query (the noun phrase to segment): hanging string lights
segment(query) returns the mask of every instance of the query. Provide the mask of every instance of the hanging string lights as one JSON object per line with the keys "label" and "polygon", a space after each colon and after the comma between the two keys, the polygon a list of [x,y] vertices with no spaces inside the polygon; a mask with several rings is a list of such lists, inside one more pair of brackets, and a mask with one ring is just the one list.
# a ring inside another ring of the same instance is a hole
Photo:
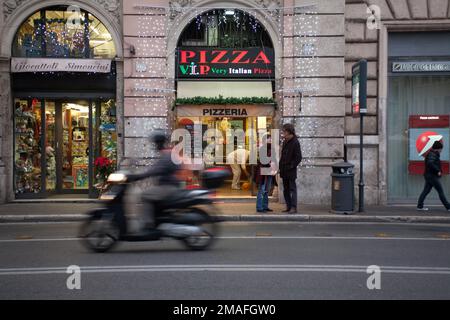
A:
{"label": "hanging string lights", "polygon": [[[292,41],[292,52],[285,52],[277,55],[276,67],[279,78],[274,79],[278,89],[277,100],[281,102],[280,109],[284,122],[294,122],[298,133],[303,139],[302,149],[304,153],[306,166],[313,166],[317,151],[317,145],[311,137],[315,137],[318,127],[317,118],[312,117],[317,103],[316,97],[319,89],[319,62],[317,50],[317,36],[319,32],[319,16],[314,5],[304,6],[283,7],[274,5],[273,1],[268,7],[240,7],[221,8],[194,6],[188,4],[184,6],[173,4],[169,7],[148,5],[135,6],[134,9],[138,11],[139,57],[154,57],[156,52],[166,58],[166,68],[169,64],[167,59],[174,59],[174,52],[167,52],[167,37],[172,29],[179,29],[182,19],[177,19],[182,15],[191,17],[197,31],[212,32],[219,28],[230,28],[230,24],[236,29],[244,28],[255,34],[265,29],[264,25],[270,24],[276,27],[279,34],[277,46],[282,47],[285,41]],[[160,77],[165,79],[144,79],[149,75],[144,71],[141,76],[142,81],[135,81],[134,94],[141,98],[134,103],[134,108],[142,108],[141,104],[145,104],[148,108],[145,114],[151,116],[160,117],[167,113],[175,98],[175,85],[176,79],[170,79],[168,75],[169,69],[165,68]],[[155,63],[162,63],[153,59],[144,61],[148,69],[159,69]],[[163,125],[159,117],[147,122],[146,126]],[[284,71],[279,69],[283,62],[290,61],[291,65],[284,63]],[[287,21],[292,21],[291,26],[286,26]],[[286,77],[289,72],[290,76]]]}

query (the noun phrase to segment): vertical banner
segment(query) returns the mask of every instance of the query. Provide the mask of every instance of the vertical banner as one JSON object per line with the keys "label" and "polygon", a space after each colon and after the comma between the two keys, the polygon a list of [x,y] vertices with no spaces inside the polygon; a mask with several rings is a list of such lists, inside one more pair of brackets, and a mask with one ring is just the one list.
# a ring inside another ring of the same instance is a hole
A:
{"label": "vertical banner", "polygon": [[362,60],[352,66],[352,114],[355,118],[361,114],[367,113],[366,97],[367,97],[367,60]]}

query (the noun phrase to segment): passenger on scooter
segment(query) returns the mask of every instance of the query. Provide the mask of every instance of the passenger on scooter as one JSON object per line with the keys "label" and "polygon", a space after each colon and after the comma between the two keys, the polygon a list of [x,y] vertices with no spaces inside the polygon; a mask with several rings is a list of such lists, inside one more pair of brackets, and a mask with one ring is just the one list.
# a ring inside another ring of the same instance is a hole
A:
{"label": "passenger on scooter", "polygon": [[171,156],[172,149],[168,148],[168,139],[163,130],[157,130],[151,135],[150,140],[155,144],[160,156],[155,161],[148,170],[140,174],[134,174],[130,176],[134,179],[144,179],[150,177],[156,177],[155,184],[150,187],[142,193],[142,198],[144,205],[144,212],[146,215],[146,222],[144,226],[144,230],[148,230],[155,227],[155,212],[154,203],[158,201],[165,201],[175,195],[180,189],[180,182],[176,175],[176,173],[180,170],[180,166],[173,162]]}

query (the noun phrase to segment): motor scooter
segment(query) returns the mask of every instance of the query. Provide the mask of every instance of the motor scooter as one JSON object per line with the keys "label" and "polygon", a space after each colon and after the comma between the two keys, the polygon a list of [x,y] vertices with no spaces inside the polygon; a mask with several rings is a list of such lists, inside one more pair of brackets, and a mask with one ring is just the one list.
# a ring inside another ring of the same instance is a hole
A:
{"label": "motor scooter", "polygon": [[155,241],[164,238],[173,238],[181,241],[189,248],[193,250],[203,250],[209,247],[217,235],[219,219],[215,215],[218,211],[214,204],[214,190],[222,185],[224,181],[230,174],[226,168],[217,167],[204,170],[200,175],[201,187],[197,189],[182,189],[169,199],[164,199],[152,203],[154,210],[155,226],[138,233],[131,231],[129,219],[125,211],[125,196],[131,185],[137,181],[130,172],[120,171],[110,174],[99,198],[104,201],[104,207],[88,212],[88,216],[80,228],[79,236],[84,246],[95,252],[105,252],[112,249],[119,241]]}

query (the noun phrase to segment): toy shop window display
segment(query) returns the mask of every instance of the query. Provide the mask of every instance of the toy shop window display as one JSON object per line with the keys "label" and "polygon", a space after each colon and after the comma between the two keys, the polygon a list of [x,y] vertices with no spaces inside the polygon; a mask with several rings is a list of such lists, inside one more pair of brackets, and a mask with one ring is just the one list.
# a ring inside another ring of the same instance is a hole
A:
{"label": "toy shop window display", "polygon": [[16,195],[37,194],[41,192],[42,188],[42,158],[41,147],[42,123],[41,119],[42,105],[42,101],[35,99],[16,99],[14,113],[15,149],[14,168],[15,172],[14,179]]}
{"label": "toy shop window display", "polygon": [[113,99],[97,101],[93,107],[92,126],[93,130],[92,135],[94,149],[93,154],[94,163],[93,182],[94,186],[101,186],[105,179],[105,176],[99,172],[99,166],[95,164],[107,162],[109,169],[106,171],[115,171],[117,166],[117,142],[116,119],[116,106],[114,98]]}
{"label": "toy shop window display", "polygon": [[45,158],[46,180],[46,191],[55,191],[57,184],[56,153],[56,106],[54,101],[45,101]]}

